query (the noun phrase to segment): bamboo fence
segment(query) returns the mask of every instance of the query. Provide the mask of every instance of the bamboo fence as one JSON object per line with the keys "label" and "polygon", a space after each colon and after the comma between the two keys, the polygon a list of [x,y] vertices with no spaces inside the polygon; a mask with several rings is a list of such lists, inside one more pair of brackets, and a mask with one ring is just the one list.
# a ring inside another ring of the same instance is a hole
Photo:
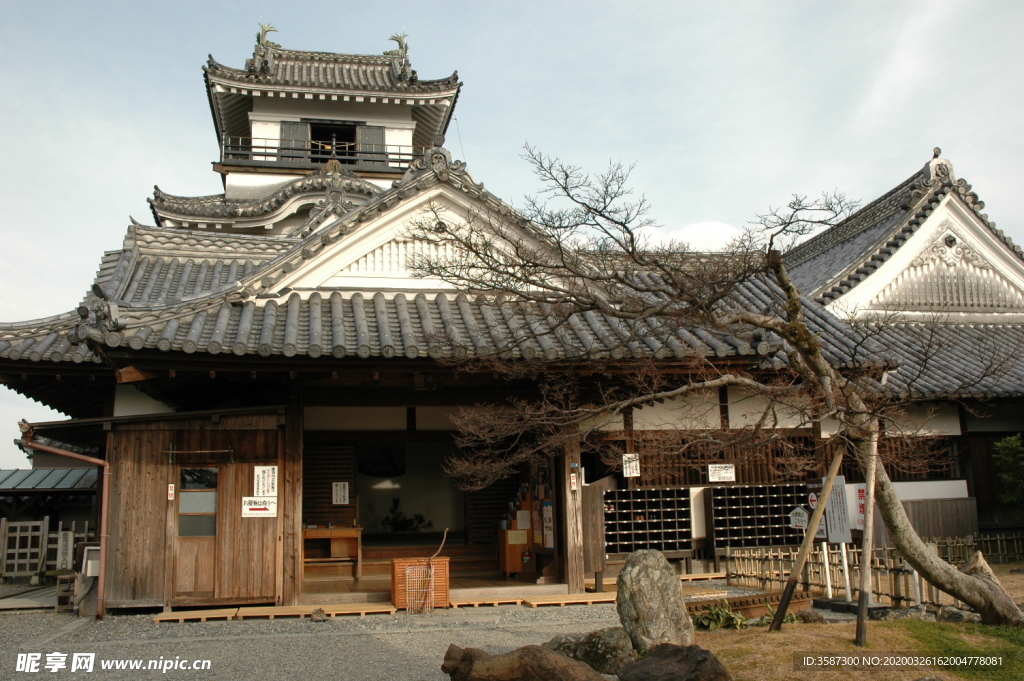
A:
{"label": "bamboo fence", "polygon": [[[871,560],[873,601],[899,607],[912,607],[918,605],[961,605],[958,601],[923,579],[892,546],[872,550]],[[804,591],[825,592],[830,586],[833,596],[853,601],[859,597],[860,572],[863,560],[861,547],[846,545],[847,575],[843,574],[842,548],[837,544],[817,544],[807,559],[800,582]],[[798,551],[797,547],[729,549],[726,556],[726,568],[729,585],[753,587],[768,591],[782,588],[789,577]],[[946,561],[958,566],[965,564],[977,550],[981,550],[990,563],[1024,562],[1024,533],[990,535],[976,538],[948,538],[927,540],[929,547]]]}

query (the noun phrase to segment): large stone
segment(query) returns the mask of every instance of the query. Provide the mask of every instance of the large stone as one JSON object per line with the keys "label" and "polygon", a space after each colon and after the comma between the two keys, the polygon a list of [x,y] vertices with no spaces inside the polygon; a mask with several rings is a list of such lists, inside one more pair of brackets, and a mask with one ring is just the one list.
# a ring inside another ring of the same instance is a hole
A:
{"label": "large stone", "polygon": [[981,615],[974,612],[960,609],[950,606],[945,606],[940,608],[936,616],[937,621],[956,623],[981,623]]}
{"label": "large stone", "polygon": [[813,609],[807,609],[796,612],[796,616],[799,621],[803,623],[814,623],[823,624],[827,622],[826,618],[820,611]]}
{"label": "large stone", "polygon": [[548,648],[574,659],[585,663],[600,673],[616,675],[623,669],[637,660],[637,655],[623,627],[611,627],[586,634],[571,634],[559,635],[543,645]]}
{"label": "large stone", "polygon": [[692,622],[687,612],[679,578],[662,554],[653,550],[639,550],[630,555],[617,579],[617,608],[620,620],[636,651],[642,654],[650,648],[663,643],[688,646],[694,642],[694,631]]}
{"label": "large stone", "polygon": [[623,670],[619,675],[620,681],[733,681],[729,672],[712,653],[696,645],[680,646],[669,644],[662,644],[651,649],[645,657]]}
{"label": "large stone", "polygon": [[587,665],[544,647],[534,645],[526,646],[501,655],[491,655],[479,649],[464,648],[451,644],[446,653],[441,669],[454,681],[604,681],[603,677]]}
{"label": "large stone", "polygon": [[871,620],[886,621],[912,619],[928,621],[934,621],[935,617],[933,614],[928,612],[924,606],[916,606],[916,607],[904,609],[893,608],[870,612],[869,616]]}

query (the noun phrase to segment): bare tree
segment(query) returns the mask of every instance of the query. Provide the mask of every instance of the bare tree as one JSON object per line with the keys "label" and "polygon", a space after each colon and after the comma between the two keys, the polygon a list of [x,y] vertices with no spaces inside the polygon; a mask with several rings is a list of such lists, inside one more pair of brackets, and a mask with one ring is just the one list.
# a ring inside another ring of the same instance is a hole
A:
{"label": "bare tree", "polygon": [[[462,454],[449,462],[449,470],[469,486],[481,487],[513,470],[519,463],[559,451],[609,417],[620,417],[636,407],[736,386],[764,398],[765,410],[749,427],[739,431],[687,430],[664,448],[684,458],[702,447],[785,440],[780,413],[806,424],[832,419],[839,424],[839,439],[867,474],[871,468],[880,511],[894,545],[928,581],[980,611],[984,622],[1024,626],[1024,615],[1003,590],[979,553],[972,567],[963,572],[932,554],[910,524],[879,456],[879,435],[897,425],[906,428],[905,404],[937,392],[914,389],[927,378],[930,326],[921,324],[923,358],[901,375],[878,338],[884,337],[889,319],[854,326],[841,322],[804,297],[789,274],[781,251],[807,232],[842,221],[856,209],[857,204],[838,192],[812,199],[797,195],[785,206],[765,213],[722,254],[693,253],[682,243],[653,241],[648,202],[628,188],[630,168],[615,163],[596,176],[527,147],[525,157],[541,180],[542,190],[519,211],[481,211],[456,219],[436,206],[413,227],[413,236],[443,246],[444,257],[423,257],[411,264],[421,275],[439,278],[464,291],[485,295],[509,319],[526,319],[525,328],[498,342],[494,353],[476,352],[475,367],[519,375],[532,374],[542,385],[537,399],[464,409],[457,417]],[[575,358],[558,357],[545,351],[543,335],[562,335],[593,313],[607,320],[614,343],[578,348]],[[703,347],[738,343],[754,350],[740,357],[708,355],[686,346],[686,337],[698,337]],[[788,464],[805,465],[806,453],[793,452]],[[992,372],[1010,358],[998,358],[986,364]],[[990,377],[964,377],[964,385]]]}

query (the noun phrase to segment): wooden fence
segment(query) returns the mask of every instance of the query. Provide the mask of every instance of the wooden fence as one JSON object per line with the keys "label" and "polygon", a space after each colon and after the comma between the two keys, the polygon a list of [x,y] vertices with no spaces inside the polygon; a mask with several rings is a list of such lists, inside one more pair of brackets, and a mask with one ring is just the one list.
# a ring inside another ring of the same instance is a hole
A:
{"label": "wooden fence", "polygon": [[[873,600],[899,607],[912,607],[916,605],[959,605],[958,601],[927,582],[891,546],[872,550],[871,560]],[[726,556],[729,585],[753,587],[769,591],[782,588],[790,575],[798,551],[796,547],[729,549]],[[824,592],[830,588],[834,596],[858,599],[862,556],[861,549],[848,544],[845,548],[847,571],[843,571],[843,549],[838,545],[828,545],[825,553],[819,543],[809,556],[800,579],[803,590]],[[978,538],[953,538],[928,541],[930,548],[953,565],[964,565],[976,550],[981,550],[989,561],[995,563],[1024,561],[1024,533],[994,535]]]}
{"label": "wooden fence", "polygon": [[[89,522],[65,524],[59,521],[56,530],[50,530],[49,516],[42,520],[11,522],[0,518],[0,578],[21,577],[29,577],[62,570],[74,569],[73,560],[74,552],[72,548],[80,542],[95,540],[95,529]],[[72,560],[68,560],[66,551],[64,556],[60,555],[61,537],[64,532],[70,533],[71,554]]]}

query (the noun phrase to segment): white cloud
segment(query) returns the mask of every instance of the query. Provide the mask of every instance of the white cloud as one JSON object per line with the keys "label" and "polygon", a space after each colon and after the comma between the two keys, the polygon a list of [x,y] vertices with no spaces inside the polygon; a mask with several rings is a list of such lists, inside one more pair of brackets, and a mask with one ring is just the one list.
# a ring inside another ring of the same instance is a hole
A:
{"label": "white cloud", "polygon": [[686,244],[689,250],[700,251],[716,251],[721,250],[733,239],[742,233],[741,229],[727,223],[719,221],[705,221],[689,224],[677,229],[668,229],[661,227],[647,229],[644,233],[654,245],[673,243],[677,245]]}

